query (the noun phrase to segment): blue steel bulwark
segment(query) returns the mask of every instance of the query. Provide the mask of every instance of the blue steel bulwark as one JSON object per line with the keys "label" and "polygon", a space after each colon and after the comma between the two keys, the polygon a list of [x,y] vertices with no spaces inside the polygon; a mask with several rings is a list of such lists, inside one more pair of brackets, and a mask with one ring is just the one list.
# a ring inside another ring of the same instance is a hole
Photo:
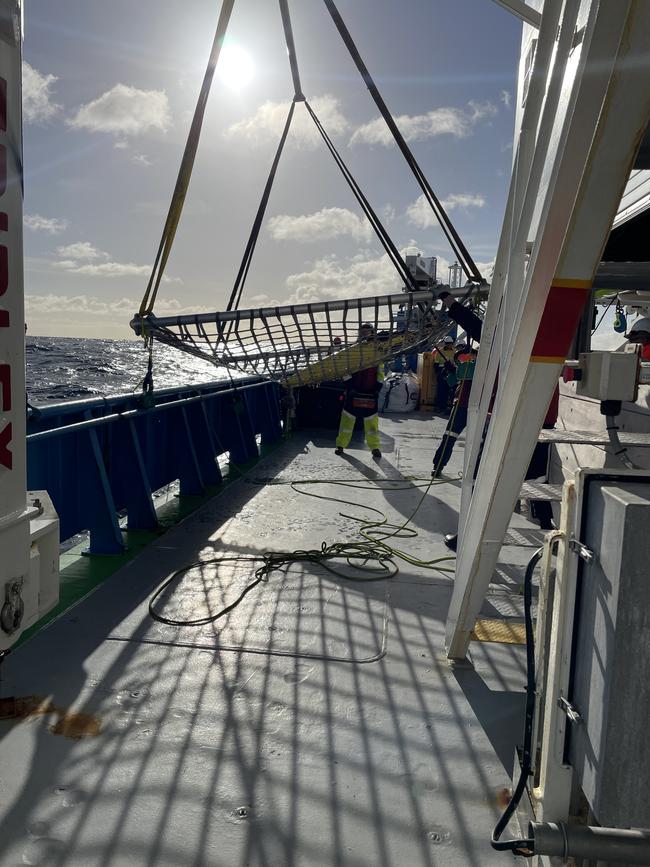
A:
{"label": "blue steel bulwark", "polygon": [[223,481],[217,458],[227,452],[232,463],[243,464],[258,456],[257,435],[264,446],[280,440],[282,433],[278,384],[246,377],[233,389],[230,383],[222,382],[155,392],[155,406],[145,406],[141,395],[131,394],[44,406],[33,412],[28,421],[27,452],[28,488],[48,490],[59,515],[62,541],[84,531],[90,531],[90,553],[117,554],[125,549],[117,515],[126,510],[128,529],[152,529],[157,523],[152,493],[178,479],[182,495],[202,495],[207,487]]}

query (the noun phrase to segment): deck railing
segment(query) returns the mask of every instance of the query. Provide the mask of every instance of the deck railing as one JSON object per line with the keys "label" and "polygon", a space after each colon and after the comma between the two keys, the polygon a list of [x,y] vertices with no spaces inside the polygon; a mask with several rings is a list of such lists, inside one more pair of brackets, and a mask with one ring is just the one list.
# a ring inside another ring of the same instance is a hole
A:
{"label": "deck railing", "polygon": [[152,529],[158,524],[152,493],[177,480],[180,495],[203,495],[208,487],[223,482],[218,457],[228,452],[231,463],[243,464],[259,456],[258,435],[263,445],[277,441],[282,435],[278,384],[252,377],[238,380],[234,386],[228,382],[212,382],[190,387],[163,389],[154,393],[152,401],[146,401],[141,394],[127,394],[45,405],[29,412],[27,444],[27,473],[29,490],[47,490],[59,515],[62,541],[84,531],[90,531],[89,552],[97,554],[117,554],[125,550],[119,516],[126,511],[128,529]]}

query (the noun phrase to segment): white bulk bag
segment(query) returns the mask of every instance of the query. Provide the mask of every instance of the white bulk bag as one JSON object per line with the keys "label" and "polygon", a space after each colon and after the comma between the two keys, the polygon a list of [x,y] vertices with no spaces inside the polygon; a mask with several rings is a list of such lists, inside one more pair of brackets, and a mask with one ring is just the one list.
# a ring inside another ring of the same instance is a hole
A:
{"label": "white bulk bag", "polygon": [[387,375],[378,398],[378,404],[379,412],[396,413],[412,412],[418,408],[420,389],[418,377],[410,371],[403,372],[392,372]]}

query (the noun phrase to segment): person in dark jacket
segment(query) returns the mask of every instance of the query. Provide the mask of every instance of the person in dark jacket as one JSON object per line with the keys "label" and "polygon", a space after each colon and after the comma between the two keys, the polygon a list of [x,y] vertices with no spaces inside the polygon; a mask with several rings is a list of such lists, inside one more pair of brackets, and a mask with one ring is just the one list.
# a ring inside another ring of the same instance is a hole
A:
{"label": "person in dark jacket", "polygon": [[[438,296],[447,308],[449,317],[458,323],[465,331],[469,338],[480,342],[483,322],[473,311],[457,302],[449,292],[443,292]],[[531,459],[525,478],[532,479],[546,475],[549,449],[549,443],[538,443]],[[541,529],[553,529],[551,502],[534,500],[531,503],[531,515],[539,521]],[[559,388],[556,389],[550,403],[543,426],[545,429],[554,428],[558,416]],[[459,431],[463,430],[466,424],[468,405],[471,387],[471,380],[467,384],[464,413],[460,418],[465,421]],[[457,532],[445,536],[445,545],[456,551],[457,539]],[[434,471],[432,475],[436,475],[437,464],[434,457]],[[450,421],[455,417],[453,408]],[[452,441],[452,449],[458,434]]]}
{"label": "person in dark jacket", "polygon": [[[378,413],[378,397],[384,378],[384,363],[357,372],[345,380],[346,390],[335,451],[336,455],[341,455],[350,443],[356,420],[363,419],[366,443],[372,452],[372,456],[377,459],[381,458]],[[359,343],[374,339],[374,329],[370,324],[364,323],[359,331]]]}
{"label": "person in dark jacket", "polygon": [[455,378],[456,387],[452,409],[445,433],[434,456],[433,462],[434,470],[432,474],[434,478],[439,477],[443,469],[450,460],[457,438],[467,425],[468,405],[477,352],[463,340],[456,345],[453,360],[445,363],[443,375]]}

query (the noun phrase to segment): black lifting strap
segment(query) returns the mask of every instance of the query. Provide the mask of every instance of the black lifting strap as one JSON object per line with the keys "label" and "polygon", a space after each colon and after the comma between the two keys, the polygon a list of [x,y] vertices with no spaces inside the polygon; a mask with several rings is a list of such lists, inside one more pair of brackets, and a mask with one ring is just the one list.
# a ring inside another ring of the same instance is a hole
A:
{"label": "black lifting strap", "polygon": [[168,258],[172,247],[188,188],[200,137],[205,110],[214,74],[233,8],[234,0],[223,0],[222,6],[210,55],[182,159],[180,168],[158,250],[151,274],[140,308],[140,317],[150,313],[153,307]]}
{"label": "black lifting strap", "polygon": [[290,127],[296,103],[295,97],[291,103],[283,131],[271,168],[259,206],[244,253],[231,295],[228,302],[227,311],[238,309],[241,297],[263,221],[279,162]]}
{"label": "black lifting strap", "polygon": [[462,267],[468,278],[482,284],[484,280],[472,258],[432,189],[420,167],[402,135],[367,68],[333,0],[323,0],[333,20],[335,25],[376,104],[413,173]]}
{"label": "black lifting strap", "polygon": [[305,105],[325,143],[337,164],[385,250],[405,284],[412,291],[417,291],[418,287],[411,273],[378,216],[361,190],[315,113],[309,102],[305,99]]}
{"label": "black lifting strap", "polygon": [[288,0],[279,0],[282,19],[294,88],[294,96],[284,128],[258,209],[232,292],[227,307],[228,311],[238,308],[261,228],[280,159],[290,127],[296,102],[304,102],[320,134],[383,246],[405,284],[413,292],[419,288],[387,232],[335,147],[312,108],[303,96],[288,4]]}

